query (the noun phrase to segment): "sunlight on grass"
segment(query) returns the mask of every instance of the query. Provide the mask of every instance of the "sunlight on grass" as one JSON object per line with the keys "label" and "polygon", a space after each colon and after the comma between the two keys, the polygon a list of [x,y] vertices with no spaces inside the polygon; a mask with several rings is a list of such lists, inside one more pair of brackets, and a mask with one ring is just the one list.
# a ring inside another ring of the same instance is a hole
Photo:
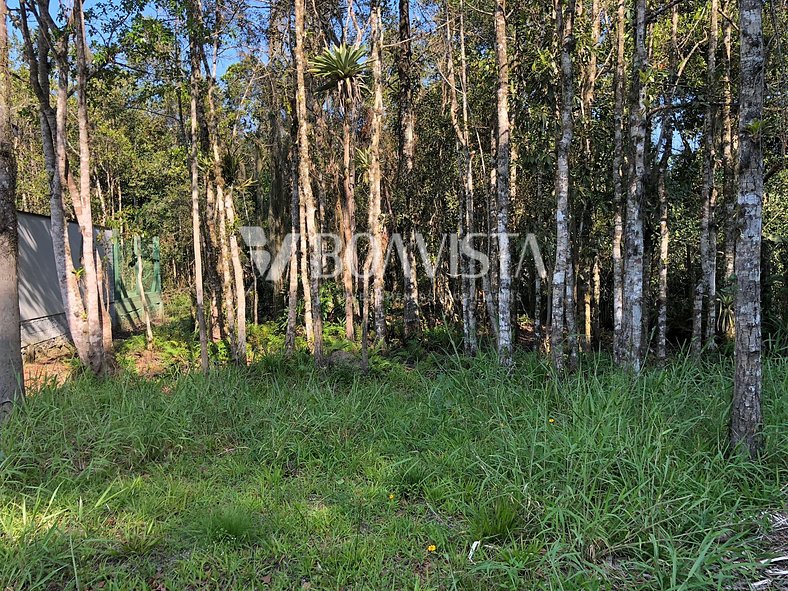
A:
{"label": "sunlight on grass", "polygon": [[[787,410],[780,397],[788,385],[788,362],[769,360],[765,372],[768,449],[760,466],[725,457],[730,366],[724,361],[697,366],[682,360],[634,379],[599,359],[565,382],[554,382],[545,363],[533,356],[522,356],[511,374],[483,356],[472,362],[431,353],[408,368],[390,360],[365,376],[346,370],[316,370],[307,359],[265,358],[249,368],[218,370],[209,377],[178,373],[148,381],[127,374],[106,383],[83,377],[60,388],[46,387],[18,411],[2,431],[0,473],[0,588],[100,588],[291,588],[455,589],[697,589],[720,588],[756,575],[754,563],[766,556],[758,544],[764,514],[785,507]],[[467,557],[474,541],[480,541],[471,561]]]}

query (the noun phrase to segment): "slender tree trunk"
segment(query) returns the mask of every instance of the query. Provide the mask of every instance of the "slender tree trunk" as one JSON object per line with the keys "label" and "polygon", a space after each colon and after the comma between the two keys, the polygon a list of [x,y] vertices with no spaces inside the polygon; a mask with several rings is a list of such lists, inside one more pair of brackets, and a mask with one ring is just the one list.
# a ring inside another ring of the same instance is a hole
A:
{"label": "slender tree trunk", "polygon": [[624,268],[624,308],[623,325],[625,362],[637,373],[642,367],[644,302],[643,290],[644,282],[644,235],[642,210],[646,172],[645,152],[646,148],[647,108],[646,102],[647,98],[645,79],[647,75],[646,30],[646,0],[635,0],[634,40],[634,55],[632,73],[629,126],[631,148],[626,209]]}
{"label": "slender tree trunk", "polygon": [[404,266],[403,278],[404,292],[404,325],[406,338],[418,334],[420,322],[419,315],[417,274],[415,264],[415,247],[413,221],[413,187],[411,177],[414,165],[415,145],[415,116],[413,100],[412,55],[410,8],[410,0],[399,0],[399,37],[397,61],[399,84],[399,124],[398,187],[404,195],[406,215],[404,248],[407,261]]}
{"label": "slender tree trunk", "polygon": [[297,135],[298,153],[298,181],[299,193],[304,206],[305,223],[308,236],[310,293],[311,297],[311,312],[313,331],[313,355],[317,365],[323,365],[322,312],[321,308],[319,279],[322,273],[322,252],[320,234],[316,217],[316,205],[312,190],[310,173],[311,165],[309,146],[309,138],[305,79],[306,63],[304,55],[305,31],[305,0],[294,0],[295,8],[295,60]]}
{"label": "slender tree trunk", "polygon": [[[297,182],[298,168],[296,149],[291,151],[291,188],[290,192],[291,234],[292,239],[289,266],[288,309],[288,320],[285,341],[285,347],[287,355],[291,355],[295,352],[297,318],[298,294],[299,247],[303,235],[301,231],[299,195]],[[306,293],[310,293],[307,288]]]}
{"label": "slender tree trunk", "polygon": [[613,280],[613,312],[614,334],[613,352],[616,362],[623,362],[624,348],[623,316],[624,312],[624,279],[623,246],[624,229],[623,220],[624,190],[623,165],[624,143],[623,139],[625,82],[625,0],[618,0],[616,16],[616,65],[614,79],[614,151],[612,171],[614,192],[614,228],[612,240]]}
{"label": "slender tree trunk", "polygon": [[[721,110],[722,130],[723,199],[726,209],[725,232],[725,275],[724,280],[725,286],[731,285],[735,271],[734,267],[736,235],[736,225],[735,215],[736,193],[735,164],[733,154],[733,146],[734,138],[733,131],[731,70],[732,58],[732,25],[728,18],[724,18],[722,23],[724,56],[724,64],[722,82],[722,105]],[[733,340],[735,331],[733,323],[728,322],[725,336],[729,341]],[[723,13],[729,16],[731,3],[729,0],[723,0]]]}
{"label": "slender tree trunk", "polygon": [[560,371],[564,369],[565,357],[568,351],[572,360],[574,347],[570,330],[574,330],[575,303],[574,298],[573,257],[570,237],[571,215],[569,199],[570,183],[569,158],[573,134],[572,106],[574,98],[572,63],[571,53],[574,49],[573,25],[575,10],[575,0],[569,0],[565,12],[563,0],[557,0],[555,7],[557,32],[561,47],[560,60],[560,81],[561,89],[560,112],[560,133],[556,146],[556,177],[555,181],[556,207],[556,250],[552,289],[551,347],[553,363],[556,369]]}
{"label": "slender tree trunk", "polygon": [[355,231],[355,171],[353,170],[352,133],[351,123],[354,118],[353,114],[352,99],[345,99],[343,107],[343,185],[344,197],[340,205],[343,248],[342,267],[342,278],[345,302],[345,331],[347,340],[355,340],[355,295],[353,277],[353,272],[355,265],[355,254],[351,248]]}
{"label": "slender tree trunk", "polygon": [[657,326],[657,357],[659,361],[664,362],[666,354],[668,279],[669,235],[668,218],[668,195],[666,185],[666,177],[668,164],[672,153],[672,137],[673,131],[671,123],[672,119],[668,114],[667,121],[663,122],[665,129],[665,141],[661,160],[658,171],[657,186],[659,201],[659,212],[660,218],[659,227],[660,239],[658,305]]}
{"label": "slender tree trunk", "polygon": [[[707,75],[706,92],[707,105],[704,123],[704,147],[705,151],[702,192],[703,196],[700,242],[700,258],[702,272],[696,294],[693,318],[693,352],[699,353],[704,344],[713,350],[716,320],[716,231],[714,219],[716,202],[715,171],[716,167],[715,124],[717,110],[716,105],[716,61],[718,30],[718,0],[710,0],[709,38],[706,71]],[[705,301],[706,307],[705,326],[703,320],[703,305]]]}
{"label": "slender tree trunk", "polygon": [[199,147],[198,102],[200,94],[200,65],[197,45],[196,28],[197,24],[190,10],[189,21],[190,89],[190,171],[192,231],[194,262],[194,276],[196,303],[196,314],[199,333],[201,369],[204,374],[208,374],[209,366],[207,343],[208,338],[205,314],[203,279],[203,271],[201,225],[201,217],[199,203],[200,184],[199,171]]}
{"label": "slender tree trunk", "polygon": [[146,343],[149,350],[153,347],[153,334],[151,320],[143,278],[143,267],[142,244],[140,235],[135,235],[133,239],[133,244],[136,261],[136,277],[137,289],[142,307],[144,320],[146,329]]}
{"label": "slender tree trunk", "polygon": [[[380,145],[384,114],[382,73],[383,63],[382,49],[383,43],[383,27],[380,0],[373,0],[371,10],[371,53],[373,84],[373,105],[371,117],[371,133],[369,155],[369,207],[368,220],[369,230],[373,240],[372,264],[375,329],[375,339],[378,344],[384,344],[386,338],[384,256],[384,230],[381,216],[382,200],[381,185],[382,179],[380,153]],[[365,321],[369,320],[365,314]]]}
{"label": "slender tree trunk", "polygon": [[[658,169],[657,184],[657,189],[659,201],[659,233],[660,237],[658,294],[657,305],[657,359],[661,362],[665,361],[667,354],[667,326],[668,280],[669,244],[670,237],[668,221],[669,210],[668,194],[666,184],[667,171],[672,154],[673,140],[673,119],[672,114],[668,113],[662,123],[662,134],[664,142],[663,151]],[[676,69],[676,60],[678,56],[678,9],[674,6],[672,10],[671,23],[671,39],[669,64],[671,80],[675,85]],[[664,99],[671,103],[675,100],[674,94],[672,90]]]}
{"label": "slender tree trunk", "polygon": [[472,356],[476,354],[478,347],[476,329],[475,300],[476,283],[472,276],[475,272],[468,258],[463,251],[462,245],[466,244],[471,247],[469,240],[473,230],[473,196],[474,188],[473,171],[468,124],[467,83],[463,7],[461,2],[459,15],[460,77],[462,100],[462,118],[460,118],[460,107],[458,102],[453,53],[454,32],[448,4],[446,5],[447,15],[447,77],[449,86],[451,118],[457,140],[458,168],[462,176],[459,203],[458,228],[458,239],[460,243],[460,273],[461,301],[463,324],[463,340],[465,353]]}
{"label": "slender tree trunk", "polygon": [[765,53],[762,20],[762,2],[758,0],[740,0],[740,67],[741,77],[739,105],[739,148],[738,171],[739,188],[737,202],[739,217],[736,248],[735,272],[738,286],[735,305],[736,332],[735,343],[735,374],[730,433],[731,445],[754,459],[763,447],[761,400],[762,383],[761,292],[761,254],[763,187],[763,158],[761,134],[763,107]]}
{"label": "slender tree trunk", "polygon": [[506,17],[504,0],[496,0],[494,12],[496,57],[498,77],[497,96],[497,155],[496,178],[497,200],[496,225],[498,241],[499,269],[498,302],[498,354],[502,365],[511,364],[512,346],[511,317],[511,273],[510,250],[508,232],[510,189],[510,130],[508,97],[509,93],[509,71],[506,26]]}
{"label": "slender tree trunk", "polygon": [[8,8],[5,0],[0,0],[0,424],[4,421],[11,412],[13,404],[24,397],[23,366],[21,352],[20,320],[18,284],[18,233],[16,211],[16,189],[17,167],[14,151],[11,123],[11,76],[9,58],[9,43],[7,27]]}
{"label": "slender tree trunk", "polygon": [[73,11],[76,28],[75,38],[77,65],[77,114],[79,133],[79,177],[78,204],[76,198],[74,205],[81,231],[83,244],[82,253],[84,276],[84,299],[87,322],[89,349],[89,362],[92,373],[102,375],[106,370],[106,353],[104,349],[103,325],[101,321],[100,292],[101,287],[98,283],[96,258],[97,253],[92,216],[91,193],[91,170],[87,97],[88,66],[87,59],[87,41],[82,4],[82,0],[76,0]]}

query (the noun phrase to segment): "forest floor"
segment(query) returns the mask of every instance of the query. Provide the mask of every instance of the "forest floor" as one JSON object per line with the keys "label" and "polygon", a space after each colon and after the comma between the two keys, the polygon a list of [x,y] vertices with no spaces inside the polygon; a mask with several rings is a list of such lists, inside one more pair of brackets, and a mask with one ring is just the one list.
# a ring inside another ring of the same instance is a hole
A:
{"label": "forest floor", "polygon": [[766,360],[764,393],[767,448],[761,463],[753,464],[725,455],[732,364],[726,358],[696,362],[683,357],[632,378],[601,356],[587,357],[578,375],[559,380],[536,354],[519,354],[513,370],[499,368],[491,355],[470,360],[455,356],[444,334],[423,339],[419,348],[373,356],[370,371],[363,375],[352,362],[318,370],[304,353],[288,359],[274,352],[281,338],[273,327],[258,327],[249,337],[257,354],[248,367],[216,369],[207,378],[186,370],[194,360],[193,347],[178,339],[171,327],[146,354],[143,340],[133,336],[119,347],[120,373],[104,382],[77,374],[60,383],[45,379],[0,433],[0,589],[311,590],[370,589],[785,589],[788,547],[788,359]]}

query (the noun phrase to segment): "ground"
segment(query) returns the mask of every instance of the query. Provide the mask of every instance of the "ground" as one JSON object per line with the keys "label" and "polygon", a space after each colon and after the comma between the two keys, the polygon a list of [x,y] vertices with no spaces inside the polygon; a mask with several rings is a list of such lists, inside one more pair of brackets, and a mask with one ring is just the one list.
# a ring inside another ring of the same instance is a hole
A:
{"label": "ground", "polygon": [[[780,588],[786,563],[767,561],[785,555],[788,458],[787,360],[770,358],[765,367],[766,452],[755,465],[728,453],[725,444],[732,369],[729,358],[696,362],[684,357],[635,378],[616,369],[604,356],[587,357],[577,376],[558,379],[536,354],[520,354],[512,371],[499,368],[491,355],[468,361],[457,356],[441,335],[418,351],[373,355],[371,371],[364,375],[351,363],[317,370],[305,353],[289,359],[275,352],[259,353],[248,367],[216,369],[207,378],[186,371],[194,350],[164,338],[147,354],[141,341],[123,345],[119,375],[103,381],[75,374],[60,386],[50,380],[21,406],[0,434],[0,589],[282,589],[687,589]],[[271,334],[252,335],[266,352],[273,347]]]}

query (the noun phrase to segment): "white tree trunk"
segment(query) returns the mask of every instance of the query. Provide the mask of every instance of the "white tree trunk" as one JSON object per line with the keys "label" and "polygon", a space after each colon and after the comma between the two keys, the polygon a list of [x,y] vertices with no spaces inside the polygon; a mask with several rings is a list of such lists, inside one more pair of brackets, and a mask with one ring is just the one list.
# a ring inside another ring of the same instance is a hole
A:
{"label": "white tree trunk", "polygon": [[502,365],[511,364],[512,348],[511,311],[511,274],[510,249],[508,233],[510,190],[510,130],[508,97],[509,93],[509,71],[506,26],[506,17],[504,0],[496,0],[494,12],[496,57],[498,77],[497,96],[497,165],[496,176],[497,204],[496,227],[498,239],[499,271],[498,300],[498,354]]}

